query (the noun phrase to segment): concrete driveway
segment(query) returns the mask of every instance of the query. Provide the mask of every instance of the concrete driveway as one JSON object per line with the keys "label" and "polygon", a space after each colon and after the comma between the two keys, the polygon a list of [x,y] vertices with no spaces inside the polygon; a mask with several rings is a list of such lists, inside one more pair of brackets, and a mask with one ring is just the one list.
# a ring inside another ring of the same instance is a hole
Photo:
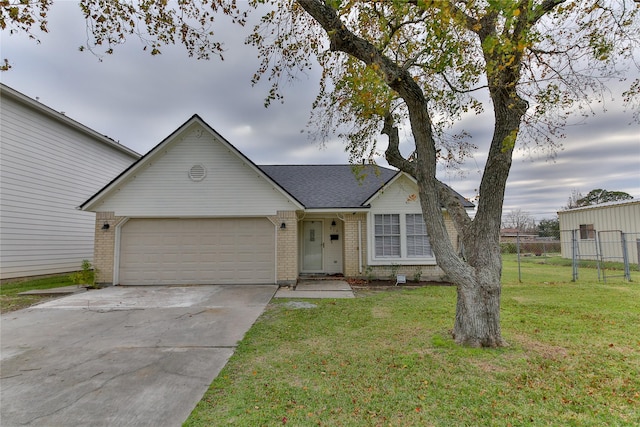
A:
{"label": "concrete driveway", "polygon": [[277,286],[184,286],[114,287],[78,294],[48,302],[35,307],[2,315],[0,342],[0,426],[179,426],[185,420],[234,351],[237,344],[264,309],[276,291]]}

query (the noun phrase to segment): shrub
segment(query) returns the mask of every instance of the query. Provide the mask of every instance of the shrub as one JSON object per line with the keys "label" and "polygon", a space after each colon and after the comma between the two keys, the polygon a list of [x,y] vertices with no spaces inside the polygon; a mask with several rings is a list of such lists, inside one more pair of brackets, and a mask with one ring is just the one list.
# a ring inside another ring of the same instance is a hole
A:
{"label": "shrub", "polygon": [[88,260],[84,259],[81,265],[81,270],[73,273],[69,276],[74,285],[87,285],[94,286],[94,269],[92,263]]}
{"label": "shrub", "polygon": [[502,254],[512,254],[517,253],[517,248],[516,243],[501,243],[500,245]]}

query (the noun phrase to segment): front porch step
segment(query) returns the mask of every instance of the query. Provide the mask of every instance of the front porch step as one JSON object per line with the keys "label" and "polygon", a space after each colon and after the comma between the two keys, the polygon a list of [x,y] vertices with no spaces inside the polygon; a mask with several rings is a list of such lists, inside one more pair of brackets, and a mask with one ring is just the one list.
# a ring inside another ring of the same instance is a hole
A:
{"label": "front porch step", "polygon": [[332,280],[326,279],[324,280],[300,280],[297,284],[295,288],[296,291],[325,291],[329,290],[336,291],[352,291],[351,287],[346,281],[342,280]]}

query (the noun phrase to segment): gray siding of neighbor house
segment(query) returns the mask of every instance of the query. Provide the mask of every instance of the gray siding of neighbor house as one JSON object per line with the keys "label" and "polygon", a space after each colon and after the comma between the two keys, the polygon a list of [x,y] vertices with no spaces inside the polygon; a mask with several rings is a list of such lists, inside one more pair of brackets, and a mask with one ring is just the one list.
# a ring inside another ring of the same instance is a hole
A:
{"label": "gray siding of neighbor house", "polygon": [[2,84],[0,93],[0,279],[60,273],[78,270],[83,259],[93,259],[95,213],[76,210],[81,203],[107,183],[139,157],[137,153]]}

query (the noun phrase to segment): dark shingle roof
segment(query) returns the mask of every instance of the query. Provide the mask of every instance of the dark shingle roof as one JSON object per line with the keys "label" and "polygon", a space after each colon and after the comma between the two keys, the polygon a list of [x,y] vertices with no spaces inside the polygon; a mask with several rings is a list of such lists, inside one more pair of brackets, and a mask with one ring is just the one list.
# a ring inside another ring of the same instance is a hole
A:
{"label": "dark shingle roof", "polygon": [[[350,208],[363,207],[364,202],[372,196],[385,184],[399,172],[390,169],[368,165],[359,168],[358,172],[354,173],[354,166],[350,165],[263,165],[258,167],[307,208]],[[362,176],[361,181],[356,177]]]}
{"label": "dark shingle roof", "polygon": [[[352,165],[263,165],[258,167],[306,208],[352,208],[365,207],[364,203],[370,198],[394,177],[398,174],[398,171],[378,166],[368,165],[356,167]],[[465,208],[473,208],[474,204],[470,202],[454,190],[447,186],[462,203]]]}

